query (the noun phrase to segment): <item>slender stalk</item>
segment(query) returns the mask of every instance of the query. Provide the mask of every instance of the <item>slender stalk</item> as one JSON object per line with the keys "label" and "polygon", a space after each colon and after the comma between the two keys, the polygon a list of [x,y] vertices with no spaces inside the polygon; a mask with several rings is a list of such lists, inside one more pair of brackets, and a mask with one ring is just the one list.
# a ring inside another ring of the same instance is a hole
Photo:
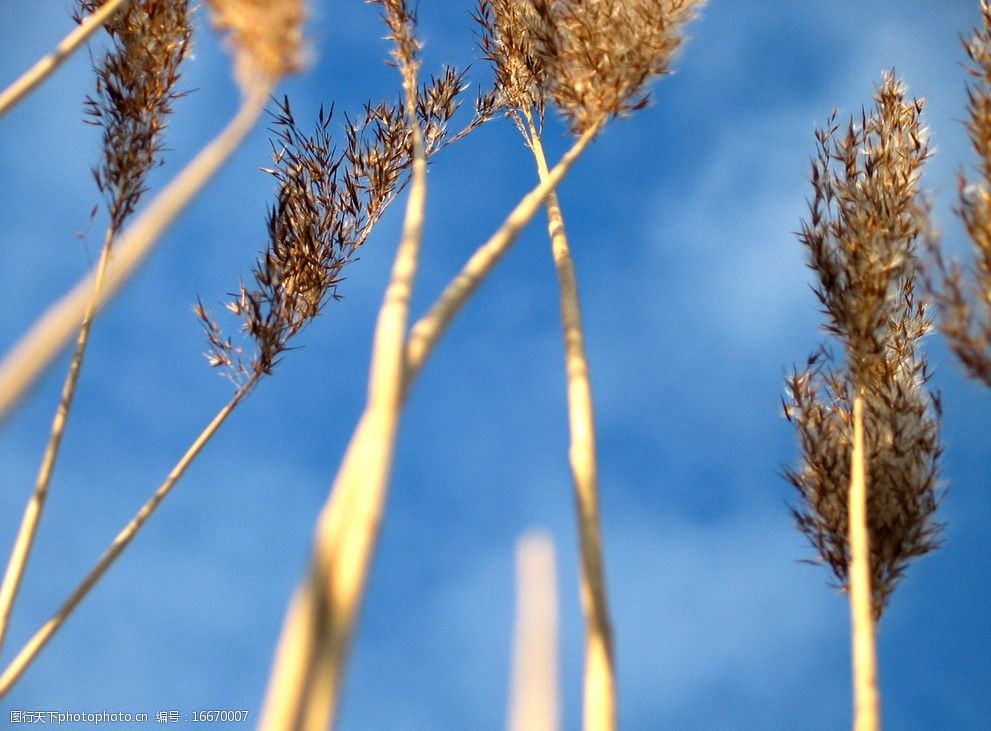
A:
{"label": "slender stalk", "polygon": [[100,8],[85,19],[58,44],[54,50],[39,60],[7,88],[0,93],[0,118],[53,72],[70,56],[98,29],[114,14],[124,8],[130,0],[107,0]]}
{"label": "slender stalk", "polygon": [[557,663],[558,641],[558,608],[554,548],[550,537],[542,533],[533,533],[520,538],[516,552],[517,576],[517,602],[508,729],[512,731],[556,731],[559,727],[559,696]]}
{"label": "slender stalk", "polygon": [[[598,494],[598,478],[593,404],[576,274],[557,193],[552,191],[545,202],[553,255],[558,276],[566,363],[570,437],[569,459],[572,471],[578,512],[579,542],[582,568],[581,595],[586,624],[586,649],[584,691],[584,729],[610,731],[616,727],[616,694],[614,642],[607,600]],[[545,181],[549,173],[539,133],[529,110],[524,110],[530,134],[529,140],[541,181]]]}
{"label": "slender stalk", "polygon": [[413,145],[412,183],[407,204],[402,237],[375,330],[367,404],[336,477],[329,498],[318,519],[309,576],[293,598],[276,655],[260,727],[264,729],[325,729],[334,722],[347,655],[354,633],[385,507],[399,417],[403,402],[405,374],[405,339],[409,315],[409,306],[418,265],[426,198],[426,160],[422,134],[416,115],[416,81],[407,64],[404,81]]}
{"label": "slender stalk", "polygon": [[95,312],[98,294],[101,289],[109,259],[114,232],[113,228],[108,228],[96,272],[95,281],[79,333],[73,357],[62,390],[60,401],[53,419],[49,439],[36,480],[34,491],[25,509],[22,520],[0,589],[0,650],[3,644],[9,624],[10,615],[24,574],[48,492],[49,486],[74,397],[90,331]]}
{"label": "slender stalk", "polygon": [[406,389],[410,386],[453,319],[484,279],[510,248],[520,233],[530,221],[601,128],[600,124],[584,132],[544,180],[524,197],[485,244],[478,248],[455,278],[451,281],[426,314],[418,320],[411,330],[406,346]]}
{"label": "slender stalk", "polygon": [[880,727],[879,698],[877,679],[874,612],[872,607],[871,576],[867,514],[867,494],[863,415],[864,397],[858,393],[854,401],[854,441],[851,460],[851,480],[848,510],[850,554],[849,583],[851,613],[855,714],[854,731],[878,731]]}
{"label": "slender stalk", "polygon": [[[97,298],[95,311],[99,311],[130,278],[152,250],[159,238],[239,145],[254,125],[264,108],[271,86],[260,82],[247,92],[236,115],[220,134],[204,147],[149,205],[114,245],[114,255]],[[94,270],[88,274],[41,317],[6,356],[0,366],[0,422],[47,368],[79,327],[86,311],[97,274]]]}
{"label": "slender stalk", "polygon": [[31,664],[45,646],[135,537],[138,532],[181,478],[190,465],[232,412],[254,387],[262,374],[256,373],[242,385],[228,403],[220,410],[187,450],[152,496],[121,531],[93,567],[56,612],[32,637],[10,663],[0,676],[0,698],[4,697]]}

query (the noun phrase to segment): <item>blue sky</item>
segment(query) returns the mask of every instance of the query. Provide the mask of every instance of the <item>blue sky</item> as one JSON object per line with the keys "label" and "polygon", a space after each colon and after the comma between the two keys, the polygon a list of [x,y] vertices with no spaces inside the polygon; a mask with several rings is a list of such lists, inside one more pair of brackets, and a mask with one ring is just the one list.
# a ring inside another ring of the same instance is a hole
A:
{"label": "blue sky", "polygon": [[[978,0],[850,0],[746,3],[712,0],[649,108],[608,128],[562,185],[561,198],[580,277],[597,411],[606,564],[617,635],[621,722],[626,729],[836,729],[850,722],[848,608],[827,570],[798,562],[813,555],[786,510],[794,495],[779,473],[799,457],[793,434],[780,409],[783,379],[822,339],[802,249],[793,234],[804,212],[813,129],[834,108],[857,113],[890,66],[923,98],[935,153],[924,176],[948,248],[961,253],[967,244],[952,211],[957,171],[973,163],[963,127],[965,75],[959,37],[979,21]],[[543,221],[537,219],[455,324],[418,383],[403,418],[388,511],[345,692],[341,729],[486,729],[504,726],[512,628],[514,543],[527,528],[551,532],[560,561],[564,727],[580,727],[582,635],[556,283]],[[38,710],[258,709],[287,599],[306,562],[313,523],[363,403],[371,332],[398,236],[402,210],[396,206],[366,245],[334,304],[295,341],[300,346],[234,415],[138,539],[0,707]],[[205,343],[191,306],[223,301],[265,243],[267,135],[261,124],[97,324],[41,532],[4,654],[4,661],[47,618],[229,395],[230,385],[204,364]],[[979,729],[991,727],[991,650],[988,451],[991,393],[966,379],[937,337],[927,350],[944,402],[945,547],[912,566],[881,622],[879,645],[883,713],[892,729]],[[96,259],[103,218],[80,239],[98,195],[89,172],[99,153],[99,132],[81,122],[81,103],[93,80],[83,53],[0,123],[0,308],[0,348],[5,349]],[[436,158],[431,167],[423,261],[413,308],[418,316],[536,178],[513,124],[497,120]],[[398,93],[377,11],[360,3],[322,3],[312,10],[313,63],[306,75],[283,84],[301,120],[332,100],[340,111]],[[222,126],[237,104],[229,63],[201,19],[181,99],[170,127],[168,161],[151,179],[158,186]],[[62,360],[0,432],[0,547],[9,547],[38,464],[66,364]],[[0,46],[0,83],[6,83],[65,34],[70,2],[7,2]],[[425,72],[472,64],[472,82],[485,83],[465,2],[420,2]],[[560,155],[569,141],[555,119],[545,135],[550,156]]]}

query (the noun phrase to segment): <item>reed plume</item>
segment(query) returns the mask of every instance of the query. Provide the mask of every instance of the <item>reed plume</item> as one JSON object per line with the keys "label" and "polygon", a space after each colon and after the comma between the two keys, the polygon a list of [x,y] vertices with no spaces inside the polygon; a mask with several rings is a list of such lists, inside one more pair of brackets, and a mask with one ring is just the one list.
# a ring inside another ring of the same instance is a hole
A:
{"label": "reed plume", "polygon": [[[225,308],[242,320],[241,330],[251,341],[252,354],[247,358],[243,346],[225,334],[215,318],[200,304],[196,307],[210,341],[208,360],[213,367],[224,367],[234,383],[242,383],[254,373],[270,374],[292,338],[320,313],[328,299],[336,299],[344,270],[399,193],[408,185],[413,161],[411,131],[405,99],[366,104],[360,116],[344,123],[344,146],[338,151],[330,131],[334,111],[321,108],[312,132],[304,132],[295,119],[288,97],[284,97],[274,114],[271,167],[263,169],[277,181],[276,201],[266,216],[269,244],[254,267],[251,287],[242,282],[237,295]],[[465,73],[449,67],[421,87],[415,99],[415,116],[424,131],[425,155],[430,158],[458,136],[450,133],[450,124],[462,103]]]}
{"label": "reed plume", "polygon": [[945,261],[935,235],[929,241],[937,283],[926,282],[941,313],[939,328],[969,375],[991,388],[991,191],[991,69],[991,4],[986,0],[981,2],[983,24],[963,44],[973,65],[968,71],[975,81],[968,89],[968,114],[967,127],[972,146],[978,157],[979,181],[971,184],[962,172],[959,177],[959,204],[958,211],[973,245],[975,265],[969,274],[958,263]]}
{"label": "reed plume", "polygon": [[546,91],[575,133],[586,130],[610,117],[626,116],[649,102],[648,84],[656,77],[668,73],[671,60],[682,42],[684,25],[695,17],[704,0],[639,0],[632,2],[617,0],[519,0],[518,4],[530,5],[524,16],[532,21],[527,27],[532,49],[545,69]]}
{"label": "reed plume", "polygon": [[[93,174],[98,188],[105,197],[109,220],[92,289],[83,316],[75,348],[32,495],[26,507],[0,591],[0,643],[1,647],[37,530],[77,386],[99,296],[111,254],[112,243],[146,191],[146,176],[153,166],[161,162],[162,135],[174,101],[181,95],[175,89],[179,76],[179,67],[188,52],[190,31],[187,3],[161,0],[136,1],[104,24],[113,45],[96,65],[96,95],[87,99],[85,107],[91,123],[103,129],[103,155]],[[81,0],[79,10],[90,15],[97,12],[101,4],[92,0]]]}
{"label": "reed plume", "polygon": [[827,321],[823,328],[844,346],[845,360],[835,368],[825,349],[810,358],[806,368],[790,377],[785,412],[796,428],[803,455],[802,468],[785,473],[803,500],[793,511],[797,524],[850,595],[857,729],[876,729],[879,725],[874,628],[909,560],[935,549],[940,527],[934,522],[939,446],[939,399],[925,390],[929,371],[918,345],[931,324],[914,294],[917,249],[928,228],[927,207],[917,185],[929,152],[921,119],[923,101],[906,99],[905,87],[891,74],[886,74],[876,93],[874,109],[840,135],[834,112],[825,128],[816,130],[818,152],[812,163],[813,196],[799,235],[819,282],[814,289]]}

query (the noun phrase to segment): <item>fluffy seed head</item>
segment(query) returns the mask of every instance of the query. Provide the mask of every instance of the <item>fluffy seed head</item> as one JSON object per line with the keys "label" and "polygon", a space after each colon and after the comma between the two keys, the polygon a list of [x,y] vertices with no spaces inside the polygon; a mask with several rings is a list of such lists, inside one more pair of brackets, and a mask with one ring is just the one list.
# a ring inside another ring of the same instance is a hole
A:
{"label": "fluffy seed head", "polygon": [[[287,98],[283,100],[274,116],[272,147],[273,167],[265,170],[277,181],[276,201],[267,218],[269,243],[254,267],[252,284],[243,283],[227,309],[242,320],[242,329],[254,343],[253,353],[245,363],[244,350],[233,342],[200,304],[196,309],[210,341],[209,364],[225,368],[233,381],[242,382],[252,374],[270,374],[293,337],[320,313],[327,300],[338,298],[337,287],[343,279],[345,270],[391,203],[408,182],[412,159],[412,129],[404,102],[367,104],[358,120],[345,122],[343,150],[335,149],[331,133],[332,111],[320,110],[314,130],[305,132],[297,123]],[[416,101],[415,116],[422,132],[428,157],[449,143],[448,124],[460,105],[459,94],[465,89],[463,73],[449,69],[422,87]]]}
{"label": "fluffy seed head", "polygon": [[918,190],[919,174],[928,154],[920,118],[923,103],[906,99],[904,87],[890,74],[877,91],[875,108],[839,136],[834,114],[826,128],[817,131],[818,154],[812,165],[813,197],[800,236],[819,281],[815,291],[827,318],[825,329],[843,344],[846,357],[841,367],[835,367],[824,349],[809,359],[806,368],[789,378],[785,414],[796,428],[802,452],[802,466],[785,474],[801,495],[801,504],[792,510],[798,526],[844,586],[849,578],[848,503],[853,432],[852,404],[857,393],[864,399],[864,425],[867,478],[867,508],[874,614],[879,617],[910,560],[936,548],[941,527],[935,521],[940,411],[938,397],[926,391],[929,370],[918,345],[931,326],[923,307],[914,301],[917,241],[928,229],[926,206]]}
{"label": "fluffy seed head", "polygon": [[961,172],[959,179],[959,212],[973,245],[975,257],[972,272],[966,272],[959,264],[944,262],[935,234],[929,241],[938,285],[927,283],[941,312],[940,329],[969,374],[991,388],[991,74],[991,8],[987,0],[982,0],[983,25],[963,44],[974,66],[969,71],[975,80],[968,90],[968,130],[972,145],[978,157],[979,181],[971,184]]}
{"label": "fluffy seed head", "polygon": [[[162,146],[161,138],[174,100],[181,95],[174,90],[179,78],[179,67],[188,52],[190,35],[188,3],[183,0],[136,0],[114,16],[105,27],[112,40],[112,47],[95,65],[97,77],[96,93],[84,103],[89,122],[102,128],[104,149],[101,162],[93,171],[97,186],[106,198],[112,231],[118,231],[137,205],[144,192],[147,173],[158,161]],[[79,4],[80,14],[89,15],[102,4],[96,0],[82,0]]]}
{"label": "fluffy seed head", "polygon": [[624,116],[644,106],[648,100],[647,86],[653,78],[668,72],[672,58],[683,40],[682,29],[703,4],[703,0],[518,0],[531,3],[533,22],[530,31],[533,52],[545,70],[547,92],[575,132],[585,131],[613,116]]}
{"label": "fluffy seed head", "polygon": [[230,35],[236,58],[236,75],[239,83],[245,90],[259,81],[270,83],[286,75],[299,72],[303,64],[303,26],[306,16],[303,0],[206,0],[213,11],[213,23],[218,32]]}

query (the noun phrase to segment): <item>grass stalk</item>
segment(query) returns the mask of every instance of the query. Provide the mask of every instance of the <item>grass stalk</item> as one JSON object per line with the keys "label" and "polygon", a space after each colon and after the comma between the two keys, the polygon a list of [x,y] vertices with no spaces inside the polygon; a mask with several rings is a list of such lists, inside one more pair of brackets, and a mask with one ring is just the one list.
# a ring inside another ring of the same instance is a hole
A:
{"label": "grass stalk", "polygon": [[152,496],[121,531],[95,564],[51,618],[34,634],[0,675],[0,698],[4,697],[23,674],[45,646],[133,540],[138,532],[182,477],[190,465],[228,417],[253,388],[262,374],[256,373],[240,387],[231,399],[214,417],[187,450]]}
{"label": "grass stalk", "polygon": [[[258,82],[247,91],[236,115],[217,137],[207,144],[161,192],[137,218],[114,245],[114,254],[106,273],[104,284],[98,292],[94,312],[98,312],[131,277],[153,249],[159,238],[240,144],[254,125],[263,110],[271,88],[268,83]],[[57,356],[84,319],[97,274],[93,271],[88,274],[46,312],[19,341],[0,364],[0,423]]]}
{"label": "grass stalk", "polygon": [[86,18],[59,43],[53,51],[40,59],[14,82],[0,93],[0,118],[4,115],[52,73],[70,56],[97,30],[117,12],[125,7],[129,0],[107,0],[101,7]]}
{"label": "grass stalk", "polygon": [[3,645],[12,611],[30,554],[48,492],[52,475],[74,397],[95,311],[98,294],[101,289],[110,255],[114,231],[108,228],[96,271],[95,281],[79,333],[70,367],[62,388],[61,397],[52,424],[49,438],[37,476],[34,490],[26,506],[12,552],[0,588],[0,650]]}
{"label": "grass stalk", "polygon": [[872,597],[868,522],[867,517],[867,485],[864,443],[864,397],[858,393],[854,401],[854,442],[851,457],[851,479],[848,509],[850,554],[849,585],[851,620],[855,716],[854,731],[878,731],[880,727],[879,696],[877,683],[876,638]]}
{"label": "grass stalk", "polygon": [[[557,193],[553,190],[546,199],[549,231],[558,279],[565,350],[570,438],[569,459],[573,476],[578,513],[579,541],[582,571],[581,596],[586,625],[586,646],[584,692],[584,729],[610,731],[616,727],[616,692],[613,635],[609,612],[605,578],[598,493],[598,477],[593,405],[576,273]],[[530,134],[529,141],[537,165],[540,181],[546,181],[549,172],[539,133],[529,110],[524,110]]]}

